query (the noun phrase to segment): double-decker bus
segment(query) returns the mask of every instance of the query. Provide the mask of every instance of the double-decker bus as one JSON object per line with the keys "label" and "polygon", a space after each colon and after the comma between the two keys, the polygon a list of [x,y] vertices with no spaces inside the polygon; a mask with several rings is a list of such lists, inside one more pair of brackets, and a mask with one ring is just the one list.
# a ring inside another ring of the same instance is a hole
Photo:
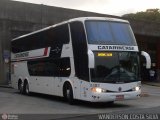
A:
{"label": "double-decker bus", "polygon": [[[64,97],[72,104],[75,99],[93,102],[112,102],[120,100],[135,99],[140,97],[141,91],[141,87],[139,63],[139,50],[132,30],[128,21],[115,18],[95,17],[79,17],[81,18],[76,18],[54,25],[48,27],[19,37],[12,40],[11,45],[12,45],[11,66],[11,83],[14,89],[18,89],[20,93],[28,94],[32,92],[40,93]],[[146,58],[146,65],[149,69],[150,63],[149,55],[145,52],[141,52]]]}

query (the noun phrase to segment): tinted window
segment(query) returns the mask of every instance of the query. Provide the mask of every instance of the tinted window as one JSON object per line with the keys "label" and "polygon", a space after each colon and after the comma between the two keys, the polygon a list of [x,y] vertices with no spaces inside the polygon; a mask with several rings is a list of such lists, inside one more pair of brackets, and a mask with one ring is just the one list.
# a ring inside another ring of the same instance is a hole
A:
{"label": "tinted window", "polygon": [[87,47],[86,38],[84,30],[83,23],[79,22],[74,22],[70,24],[71,32],[72,41],[73,51],[74,56],[75,72],[77,77],[83,80],[87,80],[88,82],[89,78],[89,73],[88,62]]}
{"label": "tinted window", "polygon": [[68,24],[66,24],[64,25],[58,26],[54,28],[52,28],[46,31],[46,45],[53,46],[55,46],[57,44],[65,44],[69,43],[69,35]]}
{"label": "tinted window", "polygon": [[136,45],[136,42],[132,31],[129,24],[125,23],[104,21],[86,21],[85,26],[86,24],[86,28],[88,40],[89,45],[90,44],[108,44],[125,45]]}
{"label": "tinted window", "polygon": [[28,66],[29,74],[32,76],[51,76],[64,77],[68,77],[70,74],[71,70],[70,63],[70,59],[68,58],[62,58],[60,59],[41,60],[31,61],[28,62]]}
{"label": "tinted window", "polygon": [[46,46],[50,46],[51,47],[50,56],[51,57],[57,58],[61,56],[61,55],[63,44],[68,44],[69,42],[69,35],[68,24],[64,24],[66,25],[62,25],[48,30],[46,32],[47,36],[46,34],[46,39],[47,43],[46,41]]}
{"label": "tinted window", "polygon": [[65,44],[69,43],[69,35],[68,24],[64,24],[66,25],[62,25],[52,28],[49,29],[41,32],[36,33],[32,35],[30,35],[14,41],[12,41],[12,52],[16,53],[19,52],[27,51],[31,50],[38,49],[46,47],[54,47],[58,45],[60,45],[62,47],[63,44]]}
{"label": "tinted window", "polygon": [[45,46],[45,41],[46,43],[45,38],[45,30],[44,32],[40,32],[26,37],[16,40],[12,42],[12,50],[14,53],[26,51],[37,49],[42,48]]}

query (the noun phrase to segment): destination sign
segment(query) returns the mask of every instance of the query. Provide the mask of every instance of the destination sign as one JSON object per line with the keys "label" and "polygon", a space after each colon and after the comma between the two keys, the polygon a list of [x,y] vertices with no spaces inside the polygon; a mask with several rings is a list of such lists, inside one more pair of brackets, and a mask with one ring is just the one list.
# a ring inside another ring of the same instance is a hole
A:
{"label": "destination sign", "polygon": [[97,55],[97,56],[102,57],[112,57],[112,53],[99,52]]}
{"label": "destination sign", "polygon": [[134,51],[134,47],[132,46],[98,46],[98,49],[101,50],[130,50]]}
{"label": "destination sign", "polygon": [[104,50],[113,51],[138,51],[138,46],[134,46],[120,45],[89,45],[89,49],[92,50],[97,50],[106,51]]}

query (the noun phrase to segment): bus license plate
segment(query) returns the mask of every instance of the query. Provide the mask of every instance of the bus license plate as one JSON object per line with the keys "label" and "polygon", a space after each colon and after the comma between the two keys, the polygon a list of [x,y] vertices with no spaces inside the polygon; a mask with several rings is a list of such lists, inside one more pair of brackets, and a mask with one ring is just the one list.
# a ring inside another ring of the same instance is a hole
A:
{"label": "bus license plate", "polygon": [[123,100],[124,99],[124,95],[116,95],[116,100]]}

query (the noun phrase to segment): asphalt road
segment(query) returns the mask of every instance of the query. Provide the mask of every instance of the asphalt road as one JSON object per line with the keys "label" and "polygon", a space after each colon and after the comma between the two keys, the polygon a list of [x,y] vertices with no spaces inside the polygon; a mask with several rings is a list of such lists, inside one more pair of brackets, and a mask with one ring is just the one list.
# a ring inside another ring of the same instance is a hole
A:
{"label": "asphalt road", "polygon": [[31,96],[27,96],[19,94],[18,91],[10,88],[4,88],[0,87],[0,114],[9,114],[11,118],[12,117],[17,117],[13,115],[17,115],[19,119],[20,118],[25,118],[26,120],[33,119],[37,119],[38,116],[40,120],[41,119],[61,119],[70,120],[74,119],[79,120],[92,118],[94,120],[99,119],[98,115],[103,113],[106,114],[112,113],[115,114],[121,113],[125,114],[132,113],[160,113],[160,87],[151,86],[145,85],[142,86],[142,91],[150,95],[148,95],[136,100],[120,101],[114,102],[116,103],[111,106],[107,104],[102,103],[98,104],[94,104],[86,102],[78,101],[77,100],[76,105],[70,105],[65,101],[62,98],[58,97],[51,96],[39,94],[31,94]]}

